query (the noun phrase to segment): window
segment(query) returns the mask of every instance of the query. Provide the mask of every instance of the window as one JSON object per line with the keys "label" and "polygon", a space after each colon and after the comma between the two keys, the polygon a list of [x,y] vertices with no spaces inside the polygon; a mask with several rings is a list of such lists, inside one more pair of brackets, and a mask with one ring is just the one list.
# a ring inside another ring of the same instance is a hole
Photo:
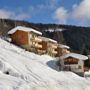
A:
{"label": "window", "polygon": [[70,64],[78,64],[78,59],[77,59],[70,57],[68,59],[67,57],[64,61],[64,63],[65,65]]}

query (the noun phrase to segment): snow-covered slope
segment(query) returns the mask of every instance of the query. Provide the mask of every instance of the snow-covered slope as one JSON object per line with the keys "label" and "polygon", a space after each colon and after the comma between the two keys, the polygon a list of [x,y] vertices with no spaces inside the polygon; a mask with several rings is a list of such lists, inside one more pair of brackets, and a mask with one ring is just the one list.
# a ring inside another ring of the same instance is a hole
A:
{"label": "snow-covered slope", "polygon": [[1,39],[0,40],[0,90],[90,90],[90,81],[89,81],[84,78],[80,77],[75,74],[71,72],[60,72],[59,73],[58,68],[55,64],[55,62],[54,58],[50,57],[47,55],[40,56],[33,53],[31,53],[22,49],[18,48],[18,47],[11,44]]}

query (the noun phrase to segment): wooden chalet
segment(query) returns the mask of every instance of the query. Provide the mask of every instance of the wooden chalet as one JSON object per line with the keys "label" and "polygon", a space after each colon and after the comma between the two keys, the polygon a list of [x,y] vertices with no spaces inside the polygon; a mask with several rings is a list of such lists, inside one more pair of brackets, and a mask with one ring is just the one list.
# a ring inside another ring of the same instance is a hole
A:
{"label": "wooden chalet", "polygon": [[86,56],[74,53],[69,53],[67,54],[66,54],[62,56],[59,58],[59,64],[60,62],[59,66],[60,64],[60,69],[63,70],[67,70],[72,71],[78,74],[82,73],[82,74],[87,71],[89,71],[89,68],[87,67],[85,67],[84,62],[89,58]]}
{"label": "wooden chalet", "polygon": [[42,49],[42,45],[38,43],[42,41],[40,38],[37,38],[42,35],[42,33],[34,29],[20,26],[18,26],[14,28],[7,33],[10,35],[10,36],[12,40],[12,42],[16,44],[29,51],[34,52],[39,54],[41,52],[40,49],[41,47]]}
{"label": "wooden chalet", "polygon": [[44,37],[40,37],[42,40],[43,41],[39,43],[42,45],[41,51],[42,49],[42,54],[47,54],[53,57],[55,57],[57,53],[56,48],[57,50],[57,42],[56,41],[49,38]]}

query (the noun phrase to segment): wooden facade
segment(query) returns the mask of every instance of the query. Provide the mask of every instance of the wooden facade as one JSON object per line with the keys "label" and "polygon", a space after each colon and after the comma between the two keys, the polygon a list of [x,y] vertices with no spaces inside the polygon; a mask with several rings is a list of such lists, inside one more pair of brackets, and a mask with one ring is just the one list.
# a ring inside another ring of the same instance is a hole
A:
{"label": "wooden facade", "polygon": [[27,45],[28,43],[28,32],[18,30],[13,34],[11,35],[12,41],[13,42],[16,44],[21,45]]}
{"label": "wooden facade", "polygon": [[38,43],[42,45],[42,48],[39,49],[42,50],[42,54],[48,54],[49,56],[56,57],[57,52],[56,48],[57,50],[57,46],[56,41],[53,40],[49,38],[44,37],[40,37],[42,40],[42,42]]}
{"label": "wooden facade", "polygon": [[74,64],[78,64],[78,62],[79,60],[75,58],[69,57],[64,59],[64,64],[67,65]]}
{"label": "wooden facade", "polygon": [[52,42],[48,41],[47,46],[47,54],[53,57],[56,57],[57,51],[56,52],[57,46],[57,44]]}
{"label": "wooden facade", "polygon": [[56,50],[58,53],[57,52],[56,57],[59,57],[63,55],[62,50],[63,49],[59,47],[58,46]]}
{"label": "wooden facade", "polygon": [[[57,57],[62,56],[62,55],[67,53],[68,51],[68,49],[66,48],[60,48],[62,47],[58,46],[57,41],[50,39],[51,38],[41,37],[42,38],[39,37],[40,33],[41,32],[37,33],[39,31],[33,30],[29,31],[28,29],[30,28],[27,28],[19,26],[20,27],[17,27],[11,30],[12,32],[10,34],[13,44],[14,43],[31,52],[32,52],[42,55],[43,54],[47,54],[53,57]],[[13,31],[14,29],[14,33],[12,33]],[[26,28],[28,30],[25,30]],[[23,28],[24,30],[22,30]]]}
{"label": "wooden facade", "polygon": [[49,56],[56,57],[57,51],[56,52],[57,45],[51,42],[42,40],[42,42],[38,43],[42,45],[42,48],[39,49],[42,51],[42,54],[48,54]]}
{"label": "wooden facade", "polygon": [[18,45],[27,50],[35,53],[40,54],[41,52],[40,48],[42,48],[42,45],[38,43],[42,41],[39,37],[38,39],[38,35],[36,33],[32,32],[28,32],[21,30],[17,30],[16,32],[10,35],[12,39],[12,42]]}
{"label": "wooden facade", "polygon": [[78,73],[83,72],[89,71],[89,68],[84,66],[84,60],[80,60],[74,57],[69,56],[69,57],[66,58],[62,60],[60,60],[60,64],[63,70],[67,70],[72,71],[77,73],[78,71]]}
{"label": "wooden facade", "polygon": [[42,40],[42,41],[38,43],[42,45],[42,46],[43,47],[38,49],[41,50],[41,54],[46,54],[47,52],[47,43],[49,42],[45,41]]}
{"label": "wooden facade", "polygon": [[67,48],[61,48],[59,45],[56,50],[58,53],[57,52],[56,57],[59,57],[65,54],[70,53],[70,50]]}
{"label": "wooden facade", "polygon": [[32,52],[42,55],[45,54],[47,54],[53,57],[56,57],[57,52],[56,48],[57,50],[57,44],[53,42],[57,42],[53,40],[48,38],[48,40],[44,40],[38,37],[37,33],[33,32],[28,32],[24,30],[17,30],[12,34],[10,34],[11,38],[12,38],[12,42],[16,44],[29,51]]}

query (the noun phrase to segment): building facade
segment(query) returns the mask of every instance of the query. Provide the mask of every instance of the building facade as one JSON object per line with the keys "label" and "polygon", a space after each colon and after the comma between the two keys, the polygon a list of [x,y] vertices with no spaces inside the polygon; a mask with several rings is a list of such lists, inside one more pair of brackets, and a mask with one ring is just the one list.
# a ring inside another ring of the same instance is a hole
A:
{"label": "building facade", "polygon": [[66,54],[60,57],[59,60],[61,70],[74,71],[72,72],[79,73],[83,73],[89,70],[89,68],[84,66],[84,61],[88,59],[88,57],[86,56],[74,53],[68,53],[70,54]]}
{"label": "building facade", "polygon": [[56,51],[58,52],[56,55],[56,57],[59,57],[65,54],[70,53],[70,47],[62,44],[58,44]]}
{"label": "building facade", "polygon": [[42,48],[42,45],[38,43],[42,41],[40,38],[37,37],[43,34],[42,33],[35,30],[31,28],[21,27],[23,26],[19,26],[17,27],[16,27],[8,32],[8,33],[10,36],[12,40],[12,42],[18,45],[27,50],[32,52],[40,54],[38,53],[42,52],[38,49]]}
{"label": "building facade", "polygon": [[23,48],[31,52],[33,52],[40,55],[47,54],[50,56],[55,57],[59,57],[67,53],[71,53],[69,51],[69,47],[65,45],[60,44],[56,43],[58,42],[54,40],[46,37],[42,37],[42,33],[34,29],[30,28],[22,27],[23,26],[18,26],[14,28],[9,31],[8,34],[9,34],[11,38],[13,43],[18,45]]}
{"label": "building facade", "polygon": [[56,48],[57,50],[57,41],[53,40],[49,38],[44,37],[40,37],[42,40],[41,45],[42,43],[42,48],[41,49],[43,53],[44,54],[48,54],[49,56],[56,57],[57,52]]}

